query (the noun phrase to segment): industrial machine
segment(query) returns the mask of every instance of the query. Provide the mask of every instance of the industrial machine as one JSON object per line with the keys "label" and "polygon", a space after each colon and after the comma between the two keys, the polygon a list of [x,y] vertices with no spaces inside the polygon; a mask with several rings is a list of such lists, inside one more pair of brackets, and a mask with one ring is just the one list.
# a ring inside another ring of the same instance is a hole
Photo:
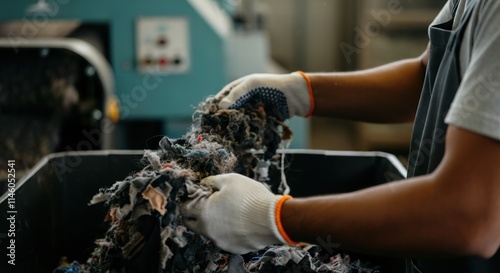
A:
{"label": "industrial machine", "polygon": [[[198,0],[175,1],[159,0],[134,0],[125,2],[116,0],[101,1],[95,0],[78,1],[64,0],[21,0],[0,3],[0,27],[1,47],[12,55],[18,54],[20,48],[28,47],[51,48],[36,42],[40,39],[59,39],[63,44],[65,39],[78,39],[88,43],[100,52],[113,72],[100,78],[114,88],[109,93],[119,101],[119,110],[114,111],[118,123],[105,133],[110,142],[107,148],[134,149],[151,148],[157,146],[155,136],[166,135],[179,138],[189,128],[195,107],[208,96],[216,93],[228,82],[246,74],[261,72],[277,72],[270,69],[266,36],[260,31],[235,30],[231,16],[227,10],[221,8],[220,4],[228,1]],[[297,119],[289,122],[295,135],[292,147],[307,148],[307,120]],[[102,110],[104,114],[99,119],[107,119],[105,104]]]}
{"label": "industrial machine", "polygon": [[[0,161],[18,160],[16,168],[18,177],[22,176],[32,166],[46,154],[61,150],[84,150],[107,149],[111,146],[111,134],[104,134],[103,129],[114,125],[118,118],[118,109],[114,91],[113,75],[110,67],[100,52],[93,45],[79,39],[65,38],[43,38],[20,44],[14,48],[8,38],[0,38],[0,58],[2,62],[0,66],[0,125],[2,129],[0,133]],[[7,176],[5,169],[0,174],[0,182]],[[0,191],[2,190],[6,183],[0,183]]]}

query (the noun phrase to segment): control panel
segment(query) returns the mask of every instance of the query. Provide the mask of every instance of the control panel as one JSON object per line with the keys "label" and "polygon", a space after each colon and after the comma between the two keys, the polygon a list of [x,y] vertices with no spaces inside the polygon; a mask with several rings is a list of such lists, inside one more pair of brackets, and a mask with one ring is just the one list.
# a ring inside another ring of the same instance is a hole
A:
{"label": "control panel", "polygon": [[187,18],[183,17],[146,17],[142,18],[138,18],[136,22],[136,61],[139,72],[144,73],[155,73],[159,74],[180,73],[186,73],[190,67],[190,54],[189,31],[189,26]]}

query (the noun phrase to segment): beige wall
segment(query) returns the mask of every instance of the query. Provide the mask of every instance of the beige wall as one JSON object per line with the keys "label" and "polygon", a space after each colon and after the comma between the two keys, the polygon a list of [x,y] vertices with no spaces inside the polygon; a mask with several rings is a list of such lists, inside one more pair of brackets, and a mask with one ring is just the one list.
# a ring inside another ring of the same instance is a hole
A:
{"label": "beige wall", "polygon": [[[410,44],[405,42],[403,37],[387,51],[390,56],[386,58],[379,58],[374,51],[380,50],[380,46],[385,47],[383,33],[391,29],[396,28],[425,30],[426,26],[446,0],[424,0],[420,1],[406,0],[268,0],[256,0],[259,6],[257,10],[264,11],[266,29],[270,35],[271,55],[275,60],[289,70],[325,71],[350,70],[375,65],[384,60],[399,58],[405,54]],[[367,46],[358,47],[359,52],[350,56],[350,62],[345,56],[340,47],[341,43],[354,45],[355,28],[365,29],[369,23],[378,20],[373,14],[381,14],[390,12],[390,19],[382,29],[382,35],[371,36]],[[421,50],[421,45],[416,45],[408,51],[409,55],[413,57],[415,50]],[[399,9],[397,14],[393,14],[395,8]]]}
{"label": "beige wall", "polygon": [[261,0],[259,1],[267,6],[266,19],[266,28],[270,35],[271,52],[272,58],[289,70],[322,71],[327,71],[338,70],[342,65],[341,55],[338,44],[339,45],[344,35],[343,30],[345,12],[348,1],[336,0]]}

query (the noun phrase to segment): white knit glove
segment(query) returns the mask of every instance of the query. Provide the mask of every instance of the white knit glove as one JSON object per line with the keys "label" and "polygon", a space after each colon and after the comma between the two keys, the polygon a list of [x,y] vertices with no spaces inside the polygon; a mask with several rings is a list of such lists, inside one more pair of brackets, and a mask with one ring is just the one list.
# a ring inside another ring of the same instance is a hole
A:
{"label": "white knit glove", "polygon": [[276,217],[277,209],[289,196],[275,195],[260,183],[245,176],[237,174],[224,174],[205,178],[201,183],[213,188],[215,192],[209,196],[195,192],[189,197],[193,198],[182,205],[181,210],[185,224],[190,230],[204,235],[209,238],[220,248],[233,253],[242,254],[258,250],[275,243],[287,243],[278,229],[278,223]]}
{"label": "white knit glove", "polygon": [[290,74],[255,74],[249,75],[234,81],[227,85],[218,93],[216,97],[224,96],[228,92],[230,93],[220,101],[219,106],[222,109],[237,109],[241,107],[251,99],[256,98],[262,101],[265,105],[267,111],[271,111],[277,118],[283,121],[296,115],[304,117],[309,117],[312,113],[314,109],[314,101],[309,79],[304,72],[295,72]]}

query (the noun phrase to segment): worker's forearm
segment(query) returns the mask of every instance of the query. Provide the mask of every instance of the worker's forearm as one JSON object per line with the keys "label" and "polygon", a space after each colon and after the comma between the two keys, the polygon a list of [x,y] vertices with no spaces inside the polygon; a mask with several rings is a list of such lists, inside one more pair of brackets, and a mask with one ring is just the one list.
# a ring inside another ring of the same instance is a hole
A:
{"label": "worker's forearm", "polygon": [[[497,196],[499,187],[496,179],[486,180],[467,178],[446,179],[439,175],[428,175],[411,179],[404,182],[395,182],[352,193],[319,197],[290,199],[282,206],[281,219],[285,230],[292,240],[320,244],[324,242],[340,244],[340,248],[368,253],[404,256],[429,256],[474,255],[487,258],[494,254],[500,245],[498,234],[500,219],[498,212],[500,205]],[[458,172],[455,168],[444,172]],[[473,181],[478,184],[472,187],[470,181]]]}
{"label": "worker's forearm", "polygon": [[457,238],[450,233],[457,232],[452,221],[448,221],[450,215],[445,215],[443,206],[438,206],[431,200],[438,200],[444,196],[436,196],[432,179],[428,177],[423,177],[414,180],[400,183],[394,183],[353,193],[334,196],[306,198],[297,198],[285,202],[282,211],[282,220],[286,231],[293,240],[314,243],[318,243],[320,239],[341,244],[342,248],[364,252],[383,254],[396,254],[400,253],[409,254],[429,254],[429,249],[434,249],[438,253],[446,253],[455,247],[460,250],[459,246],[454,246],[455,240],[443,243],[443,238]]}
{"label": "worker's forearm", "polygon": [[326,239],[329,235],[331,241],[340,243],[344,248],[367,252],[406,255],[427,255],[444,254],[475,255],[490,258],[500,247],[499,231],[500,227],[500,201],[498,197],[500,192],[500,170],[496,167],[500,159],[500,142],[450,125],[447,132],[445,157],[434,173],[399,182],[390,183],[352,193],[300,199],[291,199],[284,203],[281,216],[284,228],[293,240],[318,243],[318,238]]}
{"label": "worker's forearm", "polygon": [[318,238],[325,240],[330,236],[330,241],[340,243],[344,248],[371,253],[426,256],[431,255],[476,255],[489,258],[500,248],[500,239],[497,234],[500,229],[500,201],[498,197],[500,192],[500,169],[495,167],[500,158],[500,144],[494,140],[450,125],[446,139],[446,152],[442,162],[436,171],[429,175],[417,177],[404,181],[386,184],[352,193],[320,197],[291,199],[284,203],[281,216],[283,226],[293,240],[318,243]]}
{"label": "worker's forearm", "polygon": [[379,122],[384,123],[413,121],[421,91],[425,73],[425,68],[422,64],[420,58],[415,58],[392,63],[371,69],[354,72],[332,73],[308,73],[311,83],[315,100],[315,110],[313,114],[319,116],[326,116],[372,122]]}

